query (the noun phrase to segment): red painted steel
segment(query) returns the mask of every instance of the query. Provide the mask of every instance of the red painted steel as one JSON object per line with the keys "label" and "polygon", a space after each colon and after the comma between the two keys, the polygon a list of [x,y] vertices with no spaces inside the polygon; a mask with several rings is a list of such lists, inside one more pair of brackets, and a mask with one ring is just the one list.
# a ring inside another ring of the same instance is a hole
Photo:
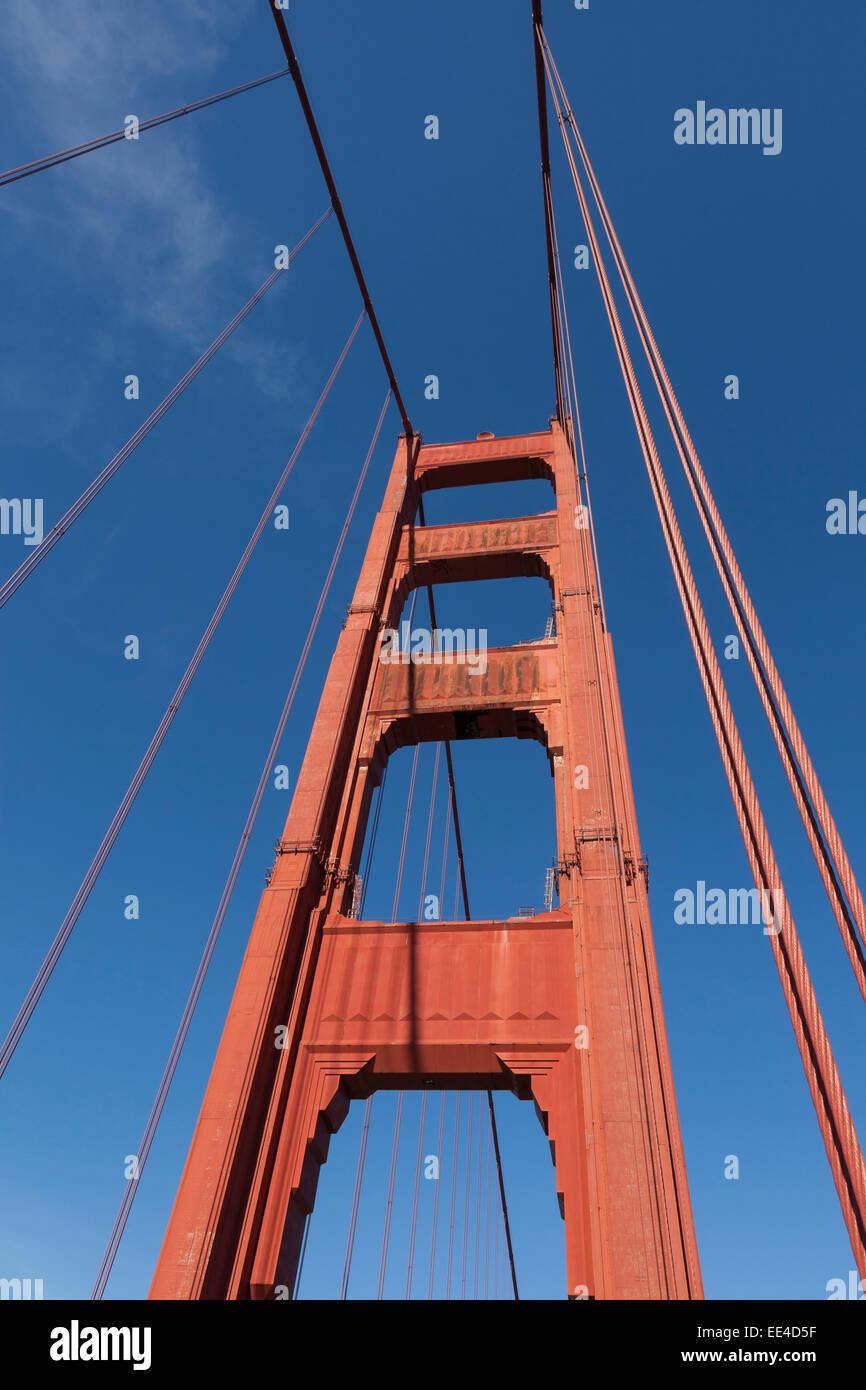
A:
{"label": "red painted steel", "polygon": [[[439,446],[401,440],[353,600],[333,658],[271,878],[259,907],[151,1289],[152,1299],[272,1299],[293,1286],[306,1216],[313,1206],[319,1169],[351,1100],[382,1088],[507,1089],[534,1102],[550,1141],[565,1232],[568,1297],[683,1300],[703,1297],[610,641],[603,627],[586,538],[575,526],[580,497],[567,438],[555,420],[544,433]],[[420,741],[503,736],[535,738],[547,752],[556,803],[560,908],[552,913],[497,921],[392,924],[354,921],[349,915],[373,791],[394,748]],[[448,653],[439,664],[397,665],[378,661],[382,628],[398,628],[405,596],[417,586],[504,574],[544,574],[556,605],[556,637],[489,651],[486,671],[476,675]],[[419,493],[430,488],[533,476],[548,477],[555,489],[555,509],[540,516],[451,527],[415,527]]]}
{"label": "red painted steel", "polygon": [[[614,299],[571,143],[565,138],[565,148],[611,330],[662,529],[754,880],[759,893],[770,892],[778,908],[778,929],[768,935],[857,1266],[866,1273],[866,1165],[782,881],[704,613]],[[557,90],[551,89],[564,138],[567,131]]]}
{"label": "red painted steel", "polygon": [[778,671],[686,423],[627,262],[547,42],[542,38],[614,259],[631,308],[676,447],[767,716],[861,993],[866,1001],[866,905]]}

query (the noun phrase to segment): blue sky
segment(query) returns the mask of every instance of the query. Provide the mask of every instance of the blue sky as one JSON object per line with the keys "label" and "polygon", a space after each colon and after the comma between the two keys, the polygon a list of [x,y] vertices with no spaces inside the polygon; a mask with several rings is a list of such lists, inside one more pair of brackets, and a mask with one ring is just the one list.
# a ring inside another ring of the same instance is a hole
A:
{"label": "blue sky", "polygon": [[[856,871],[864,872],[863,537],[826,534],[826,501],[865,487],[858,352],[863,311],[861,149],[864,18],[854,3],[591,3],[588,12],[547,0],[546,29],[652,324]],[[365,327],[286,490],[290,531],[267,531],[0,1089],[0,1275],[44,1278],[46,1297],[88,1296],[122,1194],[124,1156],[135,1151],[385,391],[382,368]],[[357,290],[333,219],[4,610],[2,805],[3,920],[0,1013],[13,1018],[358,312]],[[749,874],[592,273],[571,270],[566,280],[609,624],[613,635],[705,1289],[710,1298],[816,1298],[854,1266],[767,941],[758,927],[678,926],[672,915],[677,888],[749,886]],[[292,0],[289,23],[412,421],[428,442],[545,428],[553,395],[528,0],[442,0],[435,6]],[[272,269],[275,244],[297,242],[328,201],[292,88],[286,80],[1,190],[3,495],[42,498],[50,527]],[[265,0],[120,8],[103,0],[47,11],[24,0],[5,6],[0,165],[9,167],[277,69],[282,55]],[[287,793],[269,788],[108,1294],[144,1297],[260,892],[287,809]],[[473,914],[506,915],[543,900],[544,871],[554,852],[551,782],[540,746],[507,742],[454,748]],[[722,662],[856,1122],[866,1132],[860,1002],[743,662]],[[497,1099],[521,1290],[527,1297],[563,1296],[562,1238],[547,1147],[531,1107]],[[400,428],[391,408],[280,753],[294,779]],[[300,1293],[338,1295],[361,1121],[354,1106],[323,1173]],[[441,624],[488,627],[491,643],[539,636],[550,606],[545,584],[527,579],[439,590]],[[783,152],[675,145],[674,111],[697,104],[783,108]],[[375,1100],[352,1293],[374,1292],[395,1099]],[[400,753],[389,777],[366,913],[389,915],[411,754]],[[431,495],[428,521],[542,510],[550,504],[544,484]],[[418,1098],[408,1099],[399,1162],[388,1296],[402,1293],[418,1130]],[[731,626],[670,448],[664,454],[719,653]],[[433,752],[424,748],[401,912],[416,911]],[[557,219],[564,248],[585,241],[560,149],[553,145]],[[27,555],[20,536],[1,536],[3,576]],[[423,1182],[420,1248],[427,1258],[432,1184]],[[141,660],[122,659],[126,634],[140,636]],[[123,399],[127,373],[141,377],[140,401]],[[427,114],[440,116],[440,140],[423,139]],[[440,399],[424,400],[426,374],[440,376]],[[740,376],[740,400],[724,400],[727,374]],[[723,1179],[727,1154],[740,1157],[740,1180]],[[141,898],[138,922],[122,915],[128,893]]]}

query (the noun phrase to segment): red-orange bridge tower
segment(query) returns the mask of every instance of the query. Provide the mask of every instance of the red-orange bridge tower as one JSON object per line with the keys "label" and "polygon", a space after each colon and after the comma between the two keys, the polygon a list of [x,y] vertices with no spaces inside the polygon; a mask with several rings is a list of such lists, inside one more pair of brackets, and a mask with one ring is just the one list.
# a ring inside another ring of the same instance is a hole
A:
{"label": "red-orange bridge tower", "polygon": [[[442,446],[402,437],[350,609],[334,654],[272,874],[259,906],[152,1285],[151,1297],[174,1299],[263,1299],[294,1285],[305,1218],[312,1209],[320,1167],[351,1100],[384,1088],[500,1089],[534,1101],[550,1143],[565,1231],[569,1298],[700,1299],[702,1291],[648,909],[645,863],[639,843],[611,643],[602,621],[588,521],[567,436],[555,421],[547,432]],[[393,750],[422,741],[498,737],[536,738],[547,752],[555,793],[560,908],[543,914],[497,921],[396,923],[354,920],[350,913],[372,796]],[[555,600],[555,636],[486,652],[486,669],[448,648],[418,663],[381,661],[383,631],[398,629],[406,595],[414,588],[454,581],[545,575]],[[553,484],[555,508],[517,519],[439,526],[416,525],[421,495],[429,489],[539,477]]]}

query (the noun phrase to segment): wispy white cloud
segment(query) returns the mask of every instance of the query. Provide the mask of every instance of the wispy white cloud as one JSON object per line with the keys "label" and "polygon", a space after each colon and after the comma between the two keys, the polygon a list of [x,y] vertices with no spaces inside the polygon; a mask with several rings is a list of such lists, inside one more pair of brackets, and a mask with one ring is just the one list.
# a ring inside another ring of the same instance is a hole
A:
{"label": "wispy white cloud", "polygon": [[[5,0],[4,19],[7,53],[30,82],[36,85],[34,100],[51,101],[52,92],[61,103],[73,89],[81,102],[89,95],[89,105],[105,108],[115,86],[145,90],[148,77],[197,68],[211,71],[226,55],[230,37],[249,12],[249,5],[214,4],[209,0],[186,0],[183,6],[152,0],[147,6],[131,9],[112,0],[85,0],[75,5],[43,7],[26,0]],[[83,120],[90,112],[63,110],[57,132],[71,121]],[[54,113],[45,109],[46,122],[50,125]]]}
{"label": "wispy white cloud", "polygon": [[[44,177],[57,179],[57,195],[64,208],[63,239],[75,257],[98,256],[112,287],[113,309],[201,350],[240,305],[235,291],[214,292],[215,271],[232,260],[242,228],[241,216],[215,185],[199,155],[202,137],[198,131],[167,126],[83,157]],[[115,0],[81,0],[77,4],[45,7],[28,0],[5,0],[6,53],[17,79],[18,96],[40,136],[39,152],[48,152],[121,127],[128,113],[143,119],[164,109],[152,94],[161,78],[182,72],[186,97],[191,73],[203,79],[195,97],[209,94],[208,78],[231,53],[232,39],[250,16],[250,4],[189,0],[179,6],[167,0],[153,0],[130,16],[130,7]],[[231,354],[255,367],[277,353],[277,344],[265,341]],[[241,283],[251,291],[255,280],[245,275]],[[24,221],[33,215],[21,199]],[[272,267],[262,260],[262,279]],[[219,282],[230,286],[230,275]]]}

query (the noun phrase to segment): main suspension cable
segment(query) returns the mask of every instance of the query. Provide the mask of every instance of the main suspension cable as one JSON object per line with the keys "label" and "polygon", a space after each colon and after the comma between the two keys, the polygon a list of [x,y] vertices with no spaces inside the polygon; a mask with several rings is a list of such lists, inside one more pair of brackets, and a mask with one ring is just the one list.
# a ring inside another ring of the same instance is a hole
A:
{"label": "main suspension cable", "polygon": [[542,9],[541,0],[533,0],[532,7],[539,131],[548,279],[553,343],[556,413],[558,420],[564,424],[565,415],[561,345],[558,328],[556,282],[552,225],[552,200],[546,89],[543,60],[539,32],[542,21]]}
{"label": "main suspension cable", "polygon": [[500,1203],[503,1219],[508,1262],[514,1299],[519,1302],[519,1297],[510,1223],[507,1206],[498,1135],[492,1092],[488,1090],[487,1097],[490,1119],[491,1131],[494,1147],[496,1169],[500,1194]]}
{"label": "main suspension cable", "polygon": [[546,38],[545,48],[578,148],[677,451],[741,640],[744,645],[752,674],[861,993],[866,1000],[866,906],[786,693],[680,407],[614,227]]}
{"label": "main suspension cable", "polygon": [[332,206],[340,227],[362,298],[400,415],[408,442],[414,434],[396,378],[352,238],[323,143],[306,89],[296,55],[288,33],[279,0],[269,0],[271,10],[313,144],[328,190]]}
{"label": "main suspension cable", "polygon": [[565,136],[565,123],[549,68],[550,86],[612,333],[662,529],[750,865],[763,904],[773,903],[773,919],[768,933],[854,1254],[861,1271],[866,1272],[866,1169],[823,1020],[784,892],[769,837],[704,615],[612,294],[586,199],[571,147]]}

